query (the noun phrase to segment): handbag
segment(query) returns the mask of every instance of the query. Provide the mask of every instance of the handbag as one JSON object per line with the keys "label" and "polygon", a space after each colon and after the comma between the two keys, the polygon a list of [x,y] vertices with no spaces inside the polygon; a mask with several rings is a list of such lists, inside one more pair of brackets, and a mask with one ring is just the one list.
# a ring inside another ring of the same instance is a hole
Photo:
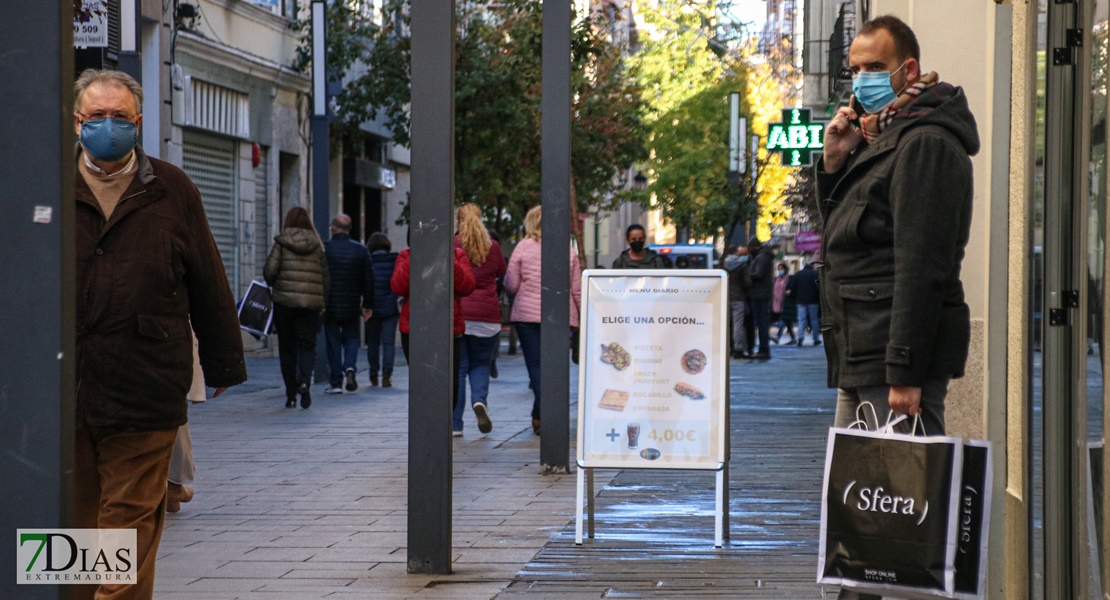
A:
{"label": "handbag", "polygon": [[258,336],[264,336],[270,333],[273,317],[273,304],[270,289],[264,282],[253,280],[239,305],[238,312],[241,329]]}
{"label": "handbag", "polygon": [[990,443],[943,436],[926,437],[895,433],[891,422],[881,431],[830,428],[828,439],[822,503],[818,572],[818,583],[839,585],[860,592],[904,598],[980,598],[984,589],[991,481]]}

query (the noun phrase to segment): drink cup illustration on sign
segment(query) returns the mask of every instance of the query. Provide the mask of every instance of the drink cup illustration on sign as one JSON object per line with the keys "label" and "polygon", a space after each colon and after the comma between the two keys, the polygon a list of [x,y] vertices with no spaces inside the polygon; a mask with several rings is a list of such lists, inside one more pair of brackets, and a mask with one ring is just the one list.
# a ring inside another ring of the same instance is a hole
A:
{"label": "drink cup illustration on sign", "polygon": [[640,424],[637,422],[627,424],[628,448],[630,449],[634,449],[638,447],[638,439],[640,432]]}

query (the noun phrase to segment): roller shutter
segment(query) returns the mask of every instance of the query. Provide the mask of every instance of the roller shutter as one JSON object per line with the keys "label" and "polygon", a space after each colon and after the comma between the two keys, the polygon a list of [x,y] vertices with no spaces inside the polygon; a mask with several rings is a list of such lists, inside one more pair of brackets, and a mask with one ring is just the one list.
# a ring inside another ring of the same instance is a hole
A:
{"label": "roller shutter", "polygon": [[237,213],[236,140],[185,130],[183,138],[183,169],[200,191],[210,227],[220,252],[232,290],[238,290],[237,247]]}

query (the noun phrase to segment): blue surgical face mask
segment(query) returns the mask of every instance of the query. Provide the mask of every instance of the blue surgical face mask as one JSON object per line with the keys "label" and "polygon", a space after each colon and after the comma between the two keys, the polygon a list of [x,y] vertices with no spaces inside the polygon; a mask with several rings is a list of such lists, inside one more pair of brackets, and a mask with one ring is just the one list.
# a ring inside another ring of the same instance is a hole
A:
{"label": "blue surgical face mask", "polygon": [[891,83],[891,77],[905,66],[905,61],[894,71],[860,72],[853,76],[853,93],[868,114],[873,114],[879,112],[897,99],[898,93],[893,90]]}
{"label": "blue surgical face mask", "polygon": [[132,121],[107,117],[102,119],[81,123],[80,141],[83,148],[96,159],[106,162],[116,162],[127,156],[135,147],[137,142],[137,127]]}

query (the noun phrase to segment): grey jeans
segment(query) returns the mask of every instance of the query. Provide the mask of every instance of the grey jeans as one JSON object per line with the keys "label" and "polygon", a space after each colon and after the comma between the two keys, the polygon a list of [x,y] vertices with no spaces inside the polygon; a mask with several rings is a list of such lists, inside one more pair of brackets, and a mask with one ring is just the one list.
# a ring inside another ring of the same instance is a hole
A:
{"label": "grey jeans", "polygon": [[[885,424],[891,411],[889,404],[889,386],[881,385],[838,390],[834,427],[847,427],[857,420],[857,408],[864,402],[870,402],[875,410],[875,416],[865,409],[868,423],[868,430],[874,431]],[[949,378],[927,379],[922,386],[921,409],[921,421],[926,435],[945,435],[944,416],[944,404]],[[878,423],[871,422],[876,416]]]}
{"label": "grey jeans", "polygon": [[746,302],[742,301],[738,302],[729,301],[731,321],[732,341],[732,346],[731,351],[736,352],[747,353],[747,337],[744,325],[746,306]]}
{"label": "grey jeans", "polygon": [[[857,408],[864,402],[870,402],[876,411],[874,416],[866,409],[860,412],[868,424],[867,430],[874,431],[885,424],[891,412],[889,404],[889,386],[883,385],[838,390],[834,427],[842,428],[847,427],[857,420]],[[944,404],[949,378],[926,380],[922,387],[921,408],[921,423],[926,435],[941,435],[945,434],[944,421]],[[843,588],[838,595],[838,600],[879,600],[881,596],[860,593]],[[872,421],[877,418],[877,423]]]}

